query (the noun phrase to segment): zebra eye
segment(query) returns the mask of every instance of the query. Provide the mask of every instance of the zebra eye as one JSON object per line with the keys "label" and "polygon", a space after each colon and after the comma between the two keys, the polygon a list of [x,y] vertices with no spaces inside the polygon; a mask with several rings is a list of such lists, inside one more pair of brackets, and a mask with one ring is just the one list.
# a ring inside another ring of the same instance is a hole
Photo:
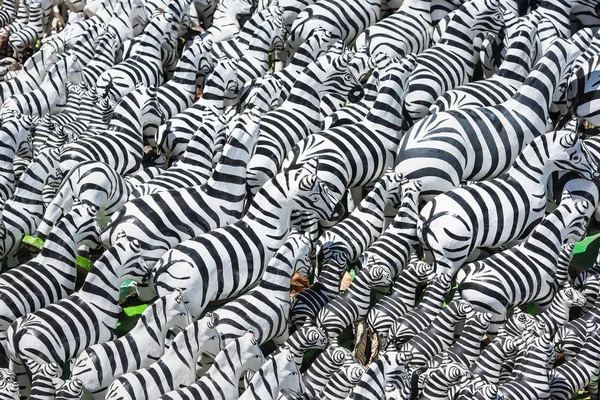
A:
{"label": "zebra eye", "polygon": [[353,80],[352,79],[351,75],[350,74],[346,74],[344,77],[344,80],[349,81]]}
{"label": "zebra eye", "polygon": [[313,202],[317,202],[319,200],[320,196],[317,194],[313,194],[315,195],[310,196],[310,198]]}

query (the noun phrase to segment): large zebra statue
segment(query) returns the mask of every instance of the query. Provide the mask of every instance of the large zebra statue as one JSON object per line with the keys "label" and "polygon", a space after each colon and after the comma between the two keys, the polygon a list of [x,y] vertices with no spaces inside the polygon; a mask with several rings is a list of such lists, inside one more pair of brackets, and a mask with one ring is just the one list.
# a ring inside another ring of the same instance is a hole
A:
{"label": "large zebra statue", "polygon": [[[262,276],[267,263],[285,241],[290,232],[290,217],[293,210],[310,211],[320,218],[330,221],[336,221],[342,216],[344,207],[334,199],[327,188],[316,175],[317,161],[313,160],[300,168],[279,174],[262,187],[254,199],[246,215],[238,222],[185,241],[163,254],[152,272],[150,281],[159,295],[181,288],[186,288],[196,296],[194,301],[188,304],[193,315],[197,317],[211,301],[230,298],[245,291]],[[223,246],[228,249],[240,249],[239,253],[220,253],[218,249]]]}

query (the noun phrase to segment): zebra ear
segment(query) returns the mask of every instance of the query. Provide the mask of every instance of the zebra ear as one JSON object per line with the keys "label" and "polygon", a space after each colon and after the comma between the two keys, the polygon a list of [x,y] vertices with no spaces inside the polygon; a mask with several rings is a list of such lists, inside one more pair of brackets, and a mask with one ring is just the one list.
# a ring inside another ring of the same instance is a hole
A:
{"label": "zebra ear", "polygon": [[572,201],[573,199],[571,194],[568,190],[564,190],[562,193],[561,199],[560,201],[561,205],[563,201]]}
{"label": "zebra ear", "polygon": [[125,237],[126,237],[126,232],[123,230],[121,230],[117,232],[116,239],[117,241]]}
{"label": "zebra ear", "polygon": [[141,245],[139,241],[137,239],[133,239],[129,244],[131,250],[135,253],[139,253],[141,249]]}
{"label": "zebra ear", "polygon": [[307,316],[304,321],[303,326],[309,327],[307,326],[312,326],[314,325],[314,321],[308,316]]}
{"label": "zebra ear", "polygon": [[307,161],[306,161],[302,167],[302,168],[306,170],[309,174],[316,175],[317,173],[319,162],[318,158],[312,158]]}

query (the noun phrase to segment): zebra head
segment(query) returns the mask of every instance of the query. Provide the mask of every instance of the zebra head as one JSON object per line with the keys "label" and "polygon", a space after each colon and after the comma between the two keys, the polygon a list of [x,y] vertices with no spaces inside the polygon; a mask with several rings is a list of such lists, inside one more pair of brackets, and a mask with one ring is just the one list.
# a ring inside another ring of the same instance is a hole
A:
{"label": "zebra head", "polygon": [[585,235],[590,216],[594,209],[588,200],[576,200],[572,198],[570,193],[566,189],[563,193],[559,206],[550,214],[546,218],[548,224],[553,224],[560,234],[561,245],[569,239],[579,241]]}
{"label": "zebra head", "polygon": [[14,140],[14,147],[15,155],[22,157],[33,157],[33,150],[31,130],[33,125],[33,121],[31,115],[22,115],[18,110],[9,110],[9,112],[3,115],[2,125],[0,128],[0,136],[4,138],[3,141],[5,145],[10,146],[10,142]]}
{"label": "zebra head", "polygon": [[337,200],[336,200],[327,187],[321,181],[317,175],[318,165],[318,159],[311,159],[297,169],[285,171],[288,189],[289,187],[288,197],[295,205],[295,209],[301,211],[310,211],[318,217],[327,221],[338,221],[343,215],[345,210],[343,205]]}
{"label": "zebra head", "polygon": [[305,350],[314,349],[325,349],[329,342],[329,337],[324,329],[315,325],[313,321],[308,316],[303,324],[293,335],[293,340],[298,342],[298,347]]}
{"label": "zebra head", "polygon": [[66,57],[66,76],[69,81],[75,85],[79,85],[83,80],[82,68],[79,57],[75,54],[71,54]]}
{"label": "zebra head", "polygon": [[[283,18],[284,14],[284,8],[271,4],[268,9],[270,14],[267,20],[271,25],[269,28],[271,32],[268,32],[270,40],[266,43],[270,43],[269,51],[279,50],[283,50],[289,33],[287,26],[285,23]],[[255,33],[255,34],[261,32],[258,28]]]}
{"label": "zebra head", "polygon": [[600,55],[596,55],[575,69],[570,75],[567,86],[567,106],[568,110],[578,117],[585,120],[591,124],[596,126],[600,126],[600,113],[597,104],[600,97]]}
{"label": "zebra head", "polygon": [[504,6],[501,6],[500,0],[485,0],[478,2],[472,2],[471,5],[479,10],[474,14],[475,18],[474,24],[467,28],[478,33],[484,33],[486,32],[497,33],[504,27],[503,12]]}
{"label": "zebra head", "polygon": [[55,225],[50,232],[47,240],[58,241],[65,241],[64,234],[72,235],[70,239],[82,246],[88,246],[94,249],[100,247],[100,235],[101,229],[96,218],[98,211],[98,207],[90,204],[81,204],[73,207],[70,212],[65,215],[58,224]]}
{"label": "zebra head", "polygon": [[312,268],[311,254],[313,250],[313,243],[310,237],[310,233],[291,233],[285,245],[289,244],[294,255],[292,259],[295,263],[294,268],[295,273],[305,277],[309,275]]}
{"label": "zebra head", "polygon": [[285,346],[283,350],[273,358],[272,366],[277,366],[276,376],[279,376],[280,390],[284,390],[295,398],[300,398],[306,392],[306,388],[304,381],[296,363],[295,358],[289,347]]}
{"label": "zebra head", "polygon": [[[194,332],[194,338],[200,345],[203,353],[214,359],[218,353],[222,350],[224,346],[221,335],[216,328],[218,321],[218,315],[209,311],[202,319],[195,322],[186,328],[186,330],[193,328]],[[176,338],[173,340],[177,340],[177,336]]]}
{"label": "zebra head", "polygon": [[194,60],[197,67],[198,75],[205,76],[213,70],[213,59],[211,53],[213,42],[212,35],[209,31],[203,34],[195,37],[192,44],[182,56],[182,60],[188,57],[192,60]]}
{"label": "zebra head", "polygon": [[21,398],[20,394],[19,385],[16,380],[16,374],[13,379],[2,377],[0,379],[0,399],[7,400],[17,400]]}
{"label": "zebra head", "polygon": [[250,329],[241,337],[229,343],[223,351],[230,353],[230,358],[235,358],[239,360],[241,369],[252,372],[258,371],[264,362],[264,357],[262,352],[259,347],[259,344],[256,332]]}
{"label": "zebra head", "polygon": [[133,280],[138,283],[143,283],[147,281],[149,276],[150,270],[146,264],[140,252],[141,250],[141,243],[136,239],[131,240],[126,234],[124,230],[117,233],[117,239],[113,246],[106,251],[109,252],[114,251],[114,258],[120,261],[120,265],[114,267],[115,272],[117,273],[120,281],[129,280]]}
{"label": "zebra head", "polygon": [[[600,169],[598,165],[599,160],[595,160],[589,153],[584,142],[579,139],[578,134],[569,130],[563,131],[556,131],[550,134],[539,136],[529,146],[536,147],[541,147],[545,150],[543,154],[548,154],[549,165],[545,163],[551,171],[572,171],[576,172],[586,179],[597,179],[600,175]],[[539,161],[544,162],[544,160]]]}
{"label": "zebra head", "polygon": [[165,319],[160,321],[165,331],[169,330],[178,331],[183,329],[192,323],[193,319],[184,301],[184,290],[178,289],[159,299],[149,308],[155,308],[154,313],[155,313]]}
{"label": "zebra head", "polygon": [[586,299],[584,295],[580,292],[572,287],[567,283],[564,288],[557,293],[555,297],[557,297],[556,301],[560,303],[564,307],[569,309],[573,307],[583,307],[586,303]]}
{"label": "zebra head", "polygon": [[498,336],[519,337],[521,333],[532,328],[535,324],[535,317],[530,314],[523,311],[518,307],[513,308],[513,314],[506,322],[498,331]]}
{"label": "zebra head", "polygon": [[586,305],[584,306],[582,311],[585,312],[592,308],[595,302],[597,295],[600,290],[600,276],[597,272],[589,274],[588,275],[588,271],[584,271],[575,278],[573,282],[573,287],[582,293],[586,298]]}
{"label": "zebra head", "polygon": [[159,126],[163,124],[164,120],[164,116],[159,105],[157,94],[157,89],[153,86],[148,86],[145,90],[141,90],[139,98],[137,99],[141,109],[140,108],[141,121],[143,121],[143,126]]}
{"label": "zebra head", "polygon": [[368,72],[368,63],[364,62],[350,63],[354,57],[354,53],[346,50],[339,56],[332,56],[331,54],[335,49],[335,45],[327,55],[318,59],[316,63],[320,62],[325,74],[321,78],[324,87],[319,91],[322,98],[324,94],[339,96],[353,103],[363,99],[364,91],[360,81]]}
{"label": "zebra head", "polygon": [[369,257],[366,261],[366,267],[361,270],[359,274],[364,274],[368,286],[372,288],[373,287],[388,287],[393,283],[392,277],[388,269],[378,264],[374,261],[373,257]]}

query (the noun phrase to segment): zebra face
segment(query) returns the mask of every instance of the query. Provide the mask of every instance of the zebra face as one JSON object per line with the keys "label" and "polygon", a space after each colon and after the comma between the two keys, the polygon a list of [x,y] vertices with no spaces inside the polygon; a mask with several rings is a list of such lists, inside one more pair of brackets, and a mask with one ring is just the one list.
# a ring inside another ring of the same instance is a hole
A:
{"label": "zebra face", "polygon": [[[183,329],[192,323],[193,319],[184,301],[184,290],[176,290],[164,297],[164,313],[166,316],[166,325],[167,329],[179,330]],[[161,304],[157,304],[158,308],[161,308]]]}
{"label": "zebra face", "polygon": [[559,131],[552,135],[552,140],[548,144],[550,156],[554,161],[554,164],[558,170],[568,170],[576,172],[588,180],[597,179],[600,175],[600,169],[596,161],[592,161],[592,157],[589,156],[584,143],[579,138],[577,133],[568,131]]}
{"label": "zebra face", "polygon": [[309,319],[301,329],[302,332],[299,335],[304,345],[303,347],[307,349],[322,349],[326,348],[329,342],[328,336],[326,332],[323,328],[313,325]]}

